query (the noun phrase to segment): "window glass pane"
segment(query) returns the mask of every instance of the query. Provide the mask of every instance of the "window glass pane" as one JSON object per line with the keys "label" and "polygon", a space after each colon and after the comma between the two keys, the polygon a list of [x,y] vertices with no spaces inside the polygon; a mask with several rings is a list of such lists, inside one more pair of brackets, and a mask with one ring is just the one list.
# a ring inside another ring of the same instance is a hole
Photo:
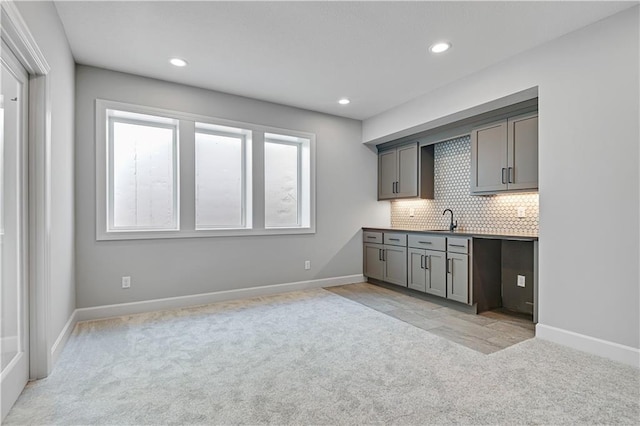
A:
{"label": "window glass pane", "polygon": [[299,164],[299,145],[294,143],[290,144],[265,141],[265,226],[270,227],[290,227],[299,225]]}
{"label": "window glass pane", "polygon": [[112,176],[113,228],[147,229],[176,229],[174,162],[174,154],[175,128],[158,127],[126,122],[114,121],[112,128],[113,153]]}
{"label": "window glass pane", "polygon": [[244,227],[243,196],[243,137],[220,135],[205,133],[196,133],[195,149],[196,161],[196,228],[237,228]]}

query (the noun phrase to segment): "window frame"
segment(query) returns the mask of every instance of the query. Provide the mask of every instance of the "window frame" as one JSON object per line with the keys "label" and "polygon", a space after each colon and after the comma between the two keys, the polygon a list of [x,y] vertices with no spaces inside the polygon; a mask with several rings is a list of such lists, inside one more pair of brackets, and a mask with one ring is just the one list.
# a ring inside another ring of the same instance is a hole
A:
{"label": "window frame", "polygon": [[[296,226],[268,226],[266,222],[266,208],[265,211],[265,229],[276,229],[299,228],[303,227],[302,217],[303,211],[303,198],[302,193],[303,189],[302,178],[302,173],[303,149],[302,142],[291,141],[265,136],[264,141],[265,151],[267,142],[268,143],[292,146],[296,146],[297,170],[297,211]],[[265,195],[265,204],[266,202],[266,193]],[[266,166],[266,159],[265,161],[265,168]]]}
{"label": "window frame", "polygon": [[[96,241],[119,240],[250,236],[271,235],[313,234],[316,230],[316,135],[312,133],[202,115],[102,99],[95,99],[95,106],[95,197],[96,207]],[[178,181],[177,230],[129,231],[107,231],[108,207],[108,169],[107,165],[108,151],[107,131],[108,121],[107,110],[115,110],[164,117],[178,121],[176,162],[177,166],[176,177]],[[195,141],[196,123],[235,128],[246,132],[245,137],[245,193],[244,202],[246,202],[245,224],[246,228],[216,228],[196,229],[195,202]],[[265,134],[272,134],[309,140],[308,213],[308,222],[299,227],[265,227],[264,148]]]}
{"label": "window frame", "polygon": [[247,208],[247,180],[247,138],[245,134],[212,130],[198,127],[199,122],[195,122],[194,141],[195,144],[195,135],[198,133],[231,138],[237,138],[241,140],[241,227],[210,226],[199,227],[197,222],[198,208],[197,199],[198,195],[197,176],[197,154],[194,146],[194,178],[194,189],[196,198],[196,202],[194,207],[195,217],[195,231],[225,230],[246,229],[250,226],[247,216],[248,215]]}
{"label": "window frame", "polygon": [[[107,150],[107,186],[106,190],[107,200],[107,233],[118,232],[149,232],[172,231],[179,231],[180,227],[180,171],[179,148],[179,123],[171,124],[123,117],[111,116],[107,115],[107,132],[108,138],[106,146]],[[167,129],[173,130],[172,139],[172,162],[173,174],[172,178],[173,192],[172,202],[173,208],[173,226],[169,228],[159,227],[116,227],[114,223],[115,218],[114,209],[115,205],[114,200],[114,191],[110,188],[114,188],[114,173],[114,123],[120,123]]]}

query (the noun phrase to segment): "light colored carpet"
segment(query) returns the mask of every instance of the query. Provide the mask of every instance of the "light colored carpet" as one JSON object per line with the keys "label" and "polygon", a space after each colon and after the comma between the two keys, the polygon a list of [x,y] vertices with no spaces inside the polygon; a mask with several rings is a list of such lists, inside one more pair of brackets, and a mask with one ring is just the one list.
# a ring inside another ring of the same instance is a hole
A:
{"label": "light colored carpet", "polygon": [[493,354],[484,355],[322,289],[282,295],[80,324],[48,379],[29,384],[6,419],[6,424],[447,424],[637,424],[640,419],[640,373],[636,369],[536,339],[529,340]]}

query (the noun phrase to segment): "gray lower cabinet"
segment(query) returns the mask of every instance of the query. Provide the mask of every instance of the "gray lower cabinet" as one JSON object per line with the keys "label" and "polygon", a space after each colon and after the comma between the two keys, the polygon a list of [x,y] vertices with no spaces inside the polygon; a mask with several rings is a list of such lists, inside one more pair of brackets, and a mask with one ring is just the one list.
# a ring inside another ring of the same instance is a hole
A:
{"label": "gray lower cabinet", "polygon": [[364,275],[371,278],[382,280],[384,279],[384,262],[382,257],[383,245],[381,244],[373,244],[365,243],[363,256],[364,264]]}
{"label": "gray lower cabinet", "polygon": [[384,245],[383,257],[384,261],[384,272],[383,281],[407,287],[407,247]]}
{"label": "gray lower cabinet", "polygon": [[391,244],[383,244],[368,242],[366,241],[383,241],[383,233],[373,232],[366,232],[363,236],[364,240],[363,249],[363,274],[367,277],[406,287],[407,285],[407,259],[406,234],[388,233],[384,233],[384,241]]}
{"label": "gray lower cabinet", "polygon": [[469,255],[457,253],[447,252],[447,298],[463,303],[468,304],[469,302]]}
{"label": "gray lower cabinet", "polygon": [[446,252],[409,248],[408,255],[408,287],[420,291],[442,297],[446,297]]}

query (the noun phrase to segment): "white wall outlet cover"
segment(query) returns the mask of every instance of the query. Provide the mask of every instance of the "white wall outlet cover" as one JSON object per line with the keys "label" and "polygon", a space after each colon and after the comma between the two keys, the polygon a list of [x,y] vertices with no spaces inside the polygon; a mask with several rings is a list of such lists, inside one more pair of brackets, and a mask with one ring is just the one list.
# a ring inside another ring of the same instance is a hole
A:
{"label": "white wall outlet cover", "polygon": [[521,275],[517,275],[517,286],[521,287],[525,287],[525,276]]}
{"label": "white wall outlet cover", "polygon": [[526,217],[526,208],[524,207],[518,207],[517,210],[517,217],[521,218]]}
{"label": "white wall outlet cover", "polygon": [[130,288],[131,284],[131,277],[129,276],[123,276],[122,279],[122,288]]}
{"label": "white wall outlet cover", "polygon": [[410,217],[414,217],[415,215],[415,208],[409,208],[409,215]]}
{"label": "white wall outlet cover", "polygon": [[310,270],[311,268],[311,263],[308,259],[304,264],[305,270]]}

